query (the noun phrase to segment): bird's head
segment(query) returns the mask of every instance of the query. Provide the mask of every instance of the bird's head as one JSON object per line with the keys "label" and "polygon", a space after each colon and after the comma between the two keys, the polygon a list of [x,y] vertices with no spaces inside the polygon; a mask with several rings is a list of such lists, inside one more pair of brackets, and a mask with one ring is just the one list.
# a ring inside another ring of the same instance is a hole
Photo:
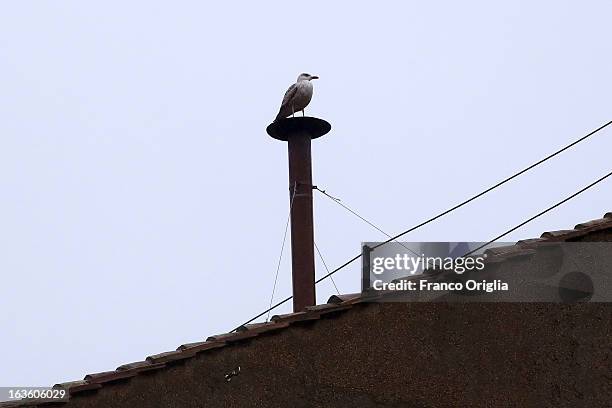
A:
{"label": "bird's head", "polygon": [[315,79],[319,79],[319,77],[317,76],[311,75],[307,73],[303,73],[298,76],[297,82],[304,81],[309,81]]}

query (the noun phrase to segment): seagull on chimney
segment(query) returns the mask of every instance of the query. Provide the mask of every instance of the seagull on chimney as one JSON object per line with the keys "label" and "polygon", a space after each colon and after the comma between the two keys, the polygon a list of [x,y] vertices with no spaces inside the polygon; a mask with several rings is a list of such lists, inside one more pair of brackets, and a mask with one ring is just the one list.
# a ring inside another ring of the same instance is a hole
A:
{"label": "seagull on chimney", "polygon": [[313,93],[313,86],[310,80],[318,79],[318,76],[311,75],[307,73],[303,73],[298,76],[296,83],[291,85],[288,89],[285,94],[278,114],[275,121],[288,117],[290,115],[294,117],[296,112],[302,111],[304,117],[304,109],[311,101]]}

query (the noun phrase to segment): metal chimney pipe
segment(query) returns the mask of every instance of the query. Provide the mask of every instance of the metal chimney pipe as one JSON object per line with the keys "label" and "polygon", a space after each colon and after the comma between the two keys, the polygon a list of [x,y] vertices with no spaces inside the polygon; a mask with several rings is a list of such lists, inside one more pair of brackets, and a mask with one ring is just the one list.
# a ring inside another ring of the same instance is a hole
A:
{"label": "metal chimney pipe", "polygon": [[314,229],[313,216],[311,140],[322,136],[329,132],[331,125],[323,120],[310,117],[286,118],[268,125],[267,132],[272,138],[288,142],[289,176],[289,192],[291,215],[292,280],[293,294],[293,312],[303,311],[306,307],[316,305],[314,249]]}

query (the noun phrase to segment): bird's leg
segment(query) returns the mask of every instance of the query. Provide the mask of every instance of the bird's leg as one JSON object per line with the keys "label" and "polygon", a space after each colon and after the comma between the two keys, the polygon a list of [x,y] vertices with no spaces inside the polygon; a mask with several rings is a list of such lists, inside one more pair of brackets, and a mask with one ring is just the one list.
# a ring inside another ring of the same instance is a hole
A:
{"label": "bird's leg", "polygon": [[302,108],[303,118],[305,115],[304,108],[303,110]]}
{"label": "bird's leg", "polygon": [[292,104],[292,117],[294,118],[295,117],[294,112],[294,107]]}

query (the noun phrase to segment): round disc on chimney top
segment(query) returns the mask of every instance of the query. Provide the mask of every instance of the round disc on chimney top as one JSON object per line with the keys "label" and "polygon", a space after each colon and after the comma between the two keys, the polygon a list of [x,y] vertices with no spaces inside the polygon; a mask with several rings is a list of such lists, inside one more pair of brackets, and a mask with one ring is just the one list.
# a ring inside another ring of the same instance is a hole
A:
{"label": "round disc on chimney top", "polygon": [[293,118],[287,118],[274,122],[267,127],[267,133],[273,138],[278,140],[287,141],[292,134],[304,132],[308,133],[311,137],[311,139],[316,139],[328,133],[331,129],[331,125],[324,120],[312,117],[295,117]]}

